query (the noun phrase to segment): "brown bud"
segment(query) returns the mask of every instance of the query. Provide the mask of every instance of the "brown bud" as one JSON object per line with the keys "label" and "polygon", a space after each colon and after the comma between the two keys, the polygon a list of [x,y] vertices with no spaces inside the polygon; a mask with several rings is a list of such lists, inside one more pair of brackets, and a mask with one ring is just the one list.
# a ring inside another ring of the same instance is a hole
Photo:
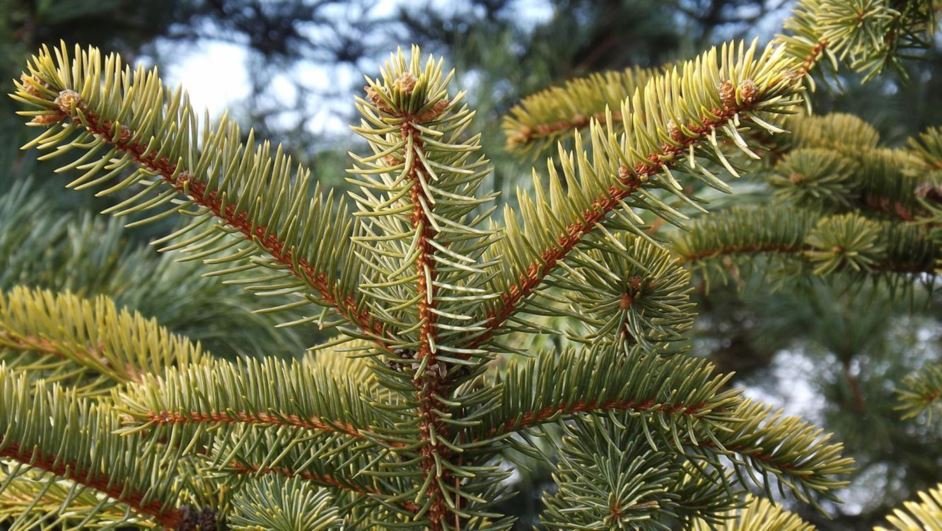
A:
{"label": "brown bud", "polygon": [[364,88],[368,100],[380,110],[387,113],[391,113],[393,111],[378,91],[373,86],[367,85]]}
{"label": "brown bud", "polygon": [[379,98],[379,96],[375,88],[370,85],[364,85],[363,88],[368,100],[375,104]]}
{"label": "brown bud", "polygon": [[531,138],[532,131],[529,127],[525,127],[525,128],[519,131],[513,133],[508,136],[507,141],[508,147],[514,147],[526,144]]}
{"label": "brown bud", "polygon": [[434,104],[426,111],[416,118],[419,122],[423,122],[432,120],[436,118],[447,108],[450,103],[447,98],[443,98]]}
{"label": "brown bud", "polygon": [[622,296],[619,303],[619,308],[624,311],[630,307],[634,300],[633,296],[629,293],[625,292]]}
{"label": "brown bud", "polygon": [[34,76],[25,73],[21,73],[20,80],[22,84],[22,90],[28,94],[33,96],[40,97],[41,93],[38,87],[46,85],[43,82]]}
{"label": "brown bud", "polygon": [[59,122],[63,120],[66,115],[60,112],[54,112],[56,113],[45,114],[36,116],[28,123],[34,125],[43,125],[41,126],[51,125]]}
{"label": "brown bud", "polygon": [[394,88],[405,94],[411,94],[415,87],[417,80],[410,72],[402,72],[397,78],[394,83]]}
{"label": "brown bud", "polygon": [[750,104],[754,102],[758,94],[758,89],[755,84],[751,79],[746,79],[740,83],[739,94],[742,101],[746,104]]}
{"label": "brown bud", "polygon": [[667,124],[667,130],[668,134],[672,141],[679,143],[683,141],[685,136],[681,130],[673,120],[669,120]]}
{"label": "brown bud", "polygon": [[69,89],[65,89],[60,92],[54,102],[59,107],[61,111],[67,114],[72,114],[81,101],[80,95],[76,92]]}
{"label": "brown bud", "polygon": [[721,102],[726,109],[734,108],[736,103],[735,98],[736,95],[735,88],[730,80],[726,80],[721,85],[719,90]]}
{"label": "brown bud", "polygon": [[118,142],[123,144],[130,141],[132,135],[131,131],[127,126],[120,126],[120,130],[118,138]]}

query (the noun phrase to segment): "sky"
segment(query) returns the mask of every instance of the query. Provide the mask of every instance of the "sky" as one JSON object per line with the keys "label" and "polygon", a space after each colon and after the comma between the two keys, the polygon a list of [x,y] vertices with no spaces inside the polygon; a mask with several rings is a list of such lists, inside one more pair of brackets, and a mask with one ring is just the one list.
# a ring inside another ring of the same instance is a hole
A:
{"label": "sky", "polygon": [[[217,116],[249,95],[251,81],[248,68],[249,54],[244,46],[230,43],[202,39],[195,45],[186,47],[157,42],[162,57],[167,58],[164,76],[170,85],[184,84],[195,110],[208,109],[212,116]],[[327,92],[338,87],[356,87],[363,74],[374,74],[374,72],[358,72],[348,65],[327,68],[317,64],[301,62],[287,74],[303,82],[306,86]],[[352,92],[348,98],[339,98],[340,102],[325,100],[322,110],[307,119],[308,129],[315,133],[326,134],[341,134],[347,132],[347,125],[337,108],[352,106]],[[552,8],[548,0],[517,0],[514,10],[522,27],[531,27],[552,16]],[[370,12],[372,17],[380,18],[394,14],[400,6],[408,4],[408,0],[379,0]],[[297,96],[287,76],[270,80],[275,86],[275,91],[288,101]],[[446,9],[457,4],[452,0],[432,0],[431,4],[438,9]],[[287,116],[288,121],[296,117]]]}
{"label": "sky", "polygon": [[171,85],[184,84],[190,96],[192,104],[198,109],[204,108],[209,110],[211,114],[217,115],[233,103],[249,95],[250,82],[246,65],[247,53],[244,47],[233,44],[209,41],[190,48],[188,53],[167,66],[166,78]]}

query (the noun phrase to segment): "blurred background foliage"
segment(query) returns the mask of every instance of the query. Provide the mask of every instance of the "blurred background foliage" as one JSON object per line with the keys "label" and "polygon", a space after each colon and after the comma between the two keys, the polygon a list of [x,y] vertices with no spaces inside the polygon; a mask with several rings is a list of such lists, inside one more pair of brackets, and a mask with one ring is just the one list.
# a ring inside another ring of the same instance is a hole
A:
{"label": "blurred background foliage", "polygon": [[[329,185],[343,187],[348,150],[359,149],[343,125],[353,116],[353,97],[361,92],[362,73],[373,73],[388,51],[413,42],[446,57],[479,113],[475,125],[496,168],[490,186],[505,193],[526,182],[532,162],[505,155],[499,117],[523,96],[556,83],[595,71],[656,65],[687,57],[717,41],[739,37],[770,40],[793,4],[787,0],[348,0],[0,0],[0,76],[8,93],[28,54],[42,44],[66,40],[118,51],[129,60],[171,69],[178,81],[193,88],[181,61],[210,50],[240,50],[248,82],[246,87],[198,87],[230,102],[231,113],[266,137],[281,142]],[[845,443],[860,466],[842,505],[829,506],[832,519],[804,514],[823,529],[868,529],[899,502],[942,479],[942,432],[919,422],[902,422],[892,408],[893,384],[928,361],[942,359],[940,299],[929,283],[900,292],[803,281],[773,290],[763,278],[746,276],[735,286],[699,286],[695,349],[737,375],[748,392],[824,426]],[[169,225],[130,230],[93,214],[108,204],[62,191],[64,181],[52,175],[50,167],[17,150],[27,136],[8,98],[0,102],[0,286],[4,291],[17,284],[66,289],[85,295],[104,293],[225,355],[264,353],[297,354],[317,340],[317,330],[272,328],[270,318],[251,313],[253,295],[198,275],[199,266],[159,255],[146,243]],[[831,78],[813,95],[815,112],[853,112],[873,124],[890,146],[929,126],[942,124],[942,58],[939,39],[921,58],[907,64],[908,76],[888,75],[862,85],[854,78]],[[552,487],[547,469],[518,470],[521,494],[503,509],[519,515],[521,528],[529,528],[539,507],[540,490]],[[768,193],[753,183],[751,195]]]}

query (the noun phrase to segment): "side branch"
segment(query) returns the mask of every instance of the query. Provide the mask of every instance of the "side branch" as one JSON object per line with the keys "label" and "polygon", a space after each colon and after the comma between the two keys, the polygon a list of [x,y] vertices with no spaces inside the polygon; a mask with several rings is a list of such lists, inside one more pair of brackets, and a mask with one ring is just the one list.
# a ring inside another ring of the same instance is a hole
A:
{"label": "side branch", "polygon": [[896,409],[900,411],[904,419],[914,418],[925,413],[930,422],[934,413],[942,412],[942,363],[928,364],[916,373],[911,375],[905,379],[901,388],[897,390],[898,402]]}
{"label": "side branch", "polygon": [[29,450],[14,443],[0,450],[0,456],[46,472],[100,492],[115,500],[127,505],[136,512],[154,519],[158,524],[171,529],[177,528],[183,522],[183,512],[177,508],[169,507],[157,500],[145,501],[143,493],[127,490],[124,485],[98,471],[94,472],[81,469],[72,463],[64,462],[61,458],[43,453],[38,449]]}
{"label": "side branch", "polygon": [[[605,112],[597,112],[589,116],[581,114],[575,114],[569,118],[548,123],[543,123],[530,127],[524,127],[519,130],[509,134],[507,143],[509,149],[528,144],[536,140],[553,138],[569,132],[587,127],[594,121],[600,125],[605,125],[610,122]],[[616,123],[622,120],[621,113],[612,111],[611,116],[611,123]]]}
{"label": "side branch", "polygon": [[102,296],[90,300],[66,293],[61,294],[18,286],[8,292],[0,293],[0,347],[9,351],[1,357],[21,371],[34,373],[46,379],[65,377],[69,385],[82,389],[81,394],[97,394],[117,384],[131,381],[140,382],[144,374],[155,372],[171,366],[180,366],[197,362],[206,355],[199,345],[162,327],[156,320],[144,318],[141,314],[118,308],[110,298]]}
{"label": "side branch", "polygon": [[[683,254],[678,257],[678,263],[689,265],[726,256],[767,254],[790,255],[800,259],[805,259],[805,253],[821,251],[810,245],[745,245],[737,246],[733,245],[708,249],[703,249],[691,254]],[[872,263],[869,267],[870,272],[879,273],[894,273],[909,274],[934,273],[934,265],[932,261],[892,261],[888,260]],[[839,254],[839,249],[834,251]]]}
{"label": "side branch", "polygon": [[[98,348],[87,345],[71,345],[67,347],[57,342],[44,338],[35,336],[15,334],[7,331],[0,331],[0,346],[7,349],[24,352],[31,352],[54,356],[63,360],[80,361],[84,365],[94,370],[105,373],[119,381],[124,381],[122,375],[112,374],[108,367],[109,363]],[[139,376],[133,367],[128,367],[128,373],[132,380],[137,380]],[[66,351],[74,355],[66,355]]]}
{"label": "side branch", "polygon": [[384,425],[385,419],[377,415],[367,403],[370,391],[367,387],[357,383],[355,374],[338,376],[329,364],[313,365],[305,361],[289,361],[268,358],[240,360],[236,363],[220,360],[214,360],[180,369],[170,369],[160,376],[148,375],[141,384],[126,389],[116,401],[127,431],[149,430],[174,431],[175,425],[183,428],[192,427],[195,433],[210,425],[251,425],[276,428],[292,427],[313,432],[332,433],[383,444],[372,431]]}
{"label": "side branch", "polygon": [[[622,104],[620,115],[624,126],[621,138],[614,138],[614,111],[606,116],[607,134],[592,135],[592,156],[616,160],[602,165],[583,152],[579,142],[574,152],[559,153],[569,187],[578,186],[577,174],[589,184],[582,194],[595,198],[559,233],[537,243],[537,258],[515,272],[517,278],[502,291],[498,303],[485,315],[487,329],[467,342],[472,348],[485,343],[519,310],[521,305],[582,239],[630,197],[657,182],[667,182],[666,189],[681,189],[671,174],[688,151],[692,170],[696,149],[709,140],[713,147],[714,158],[735,175],[735,170],[723,154],[716,135],[720,129],[747,155],[757,158],[736,131],[741,117],[750,112],[755,123],[771,132],[782,131],[754,115],[765,111],[784,112],[797,103],[803,80],[826,53],[828,42],[822,38],[795,57],[783,59],[790,52],[784,48],[768,48],[762,58],[754,62],[751,50],[748,59],[740,50],[738,59],[724,47],[720,69],[711,55],[687,63],[670,72],[650,79]],[[650,100],[664,97],[672,102],[667,108],[654,112]],[[723,189],[724,185],[708,171],[704,171],[706,184]],[[602,180],[611,184],[607,187],[587,187]],[[600,130],[604,128],[598,123],[589,121]],[[652,179],[663,172],[664,179]],[[561,122],[550,129],[567,125]],[[543,212],[550,219],[553,212]]]}
{"label": "side branch", "polygon": [[728,257],[751,255],[782,256],[812,266],[814,274],[824,276],[834,272],[848,271],[858,273],[907,275],[936,272],[939,248],[920,227],[870,219],[855,213],[822,216],[814,211],[773,205],[760,208],[733,208],[700,218],[690,225],[688,231],[676,237],[671,245],[679,263],[689,265],[697,265]]}
{"label": "side branch", "polygon": [[[740,468],[745,465],[760,472],[763,477],[764,487],[769,488],[767,473],[777,476],[781,487],[787,488],[799,499],[807,503],[814,503],[813,491],[832,499],[834,489],[846,486],[845,478],[853,469],[853,459],[843,456],[843,444],[831,442],[831,435],[799,418],[787,416],[780,410],[742,398],[725,429],[714,430],[715,439],[700,438],[700,443],[692,446],[704,450],[722,452],[732,459],[734,467]],[[755,475],[749,474],[755,482]]]}
{"label": "side branch", "polygon": [[[81,112],[80,117],[71,115],[71,121],[104,139],[111,139],[111,144],[121,151],[127,153],[140,165],[157,174],[178,192],[190,198],[194,203],[207,209],[228,226],[235,229],[248,240],[254,242],[283,266],[316,290],[325,303],[334,308],[338,313],[359,326],[364,332],[378,336],[382,335],[382,326],[373,320],[366,309],[360,309],[353,298],[338,300],[334,295],[325,273],[316,270],[304,259],[296,259],[291,250],[264,226],[253,226],[246,212],[238,212],[232,203],[225,204],[224,199],[214,192],[206,190],[206,185],[185,169],[163,157],[159,157],[147,146],[132,142],[133,132],[123,127],[119,132],[111,122],[101,120],[78,100],[74,106]],[[63,120],[68,116],[63,113]]]}
{"label": "side branch", "polygon": [[705,408],[706,402],[689,405],[682,403],[661,403],[651,400],[640,402],[629,400],[620,400],[615,399],[602,402],[592,400],[586,401],[578,400],[545,407],[537,411],[527,411],[520,414],[517,418],[509,419],[502,424],[491,428],[480,440],[493,439],[525,429],[549,422],[554,422],[563,417],[582,413],[595,414],[604,414],[612,412],[632,412],[645,413],[660,412],[682,416],[697,417]]}
{"label": "side branch", "polygon": [[154,411],[143,416],[151,426],[203,424],[245,424],[271,426],[271,427],[288,426],[314,431],[319,431],[331,433],[342,433],[354,438],[361,439],[366,438],[366,434],[351,424],[338,421],[327,421],[317,417],[303,418],[296,415],[281,415],[273,413],[254,413],[242,411],[236,412],[190,412],[168,411]]}
{"label": "side branch", "polygon": [[817,65],[823,57],[826,50],[827,50],[829,43],[827,39],[823,37],[821,37],[806,55],[800,67],[792,74],[796,77],[801,78],[808,76]]}
{"label": "side branch", "polygon": [[[642,181],[638,179],[619,176],[619,184],[609,188],[607,195],[596,200],[592,209],[584,211],[582,220],[569,226],[566,232],[558,237],[553,247],[544,250],[541,254],[542,261],[531,263],[517,281],[501,295],[499,307],[488,315],[487,331],[474,339],[471,343],[472,347],[482,344],[491,338],[496,330],[506,322],[518,309],[521,303],[539,287],[543,281],[574,248],[591,229],[604,220],[607,215],[621,204],[624,199],[640,188]],[[651,171],[650,176],[658,172]]]}
{"label": "side branch", "polygon": [[[595,73],[568,81],[562,85],[551,87],[529,95],[509,110],[502,120],[502,129],[506,135],[508,151],[527,152],[537,155],[574,130],[588,127],[593,120],[602,125],[609,124],[606,108],[616,108],[650,79],[667,70],[666,65],[658,68],[641,68],[635,67],[624,70]],[[619,128],[622,117],[620,112],[612,112],[610,124]]]}
{"label": "side branch", "polygon": [[[354,484],[341,478],[328,474],[319,474],[307,471],[297,471],[285,466],[265,467],[244,464],[236,462],[229,465],[226,469],[237,474],[254,475],[261,475],[274,474],[289,477],[297,477],[318,485],[374,499],[383,500],[387,495],[374,488],[369,488]],[[412,501],[402,501],[399,505],[408,512],[417,513],[420,507]]]}
{"label": "side branch", "polygon": [[664,142],[658,150],[648,155],[632,169],[623,165],[618,168],[618,175],[613,176],[614,183],[582,213],[581,219],[569,225],[564,232],[556,237],[554,244],[542,251],[539,260],[529,264],[516,282],[501,295],[498,307],[490,312],[486,325],[487,331],[474,338],[470,345],[476,346],[484,343],[518,310],[522,302],[534,292],[557,266],[582,240],[590,232],[629,197],[649,182],[650,178],[676,165],[684,153],[697,143],[702,141],[740,113],[749,111],[755,102],[753,98],[746,98],[741,102],[737,102],[735,86],[729,81],[725,81],[720,90],[722,96],[722,108],[713,110],[695,123],[688,124],[683,130],[675,126],[671,133],[671,142]]}
{"label": "side branch", "polygon": [[[704,360],[685,356],[662,357],[638,347],[628,348],[623,345],[603,344],[591,349],[541,352],[523,362],[514,364],[498,375],[495,384],[501,387],[502,399],[500,407],[484,416],[481,425],[468,429],[469,439],[476,441],[500,438],[509,433],[544,423],[564,420],[574,415],[612,413],[621,411],[653,416],[672,416],[679,425],[690,427],[702,423],[707,426],[729,420],[731,409],[739,399],[736,390],[723,389],[730,376],[714,374],[712,365]],[[559,374],[567,374],[566,378],[560,379]]]}

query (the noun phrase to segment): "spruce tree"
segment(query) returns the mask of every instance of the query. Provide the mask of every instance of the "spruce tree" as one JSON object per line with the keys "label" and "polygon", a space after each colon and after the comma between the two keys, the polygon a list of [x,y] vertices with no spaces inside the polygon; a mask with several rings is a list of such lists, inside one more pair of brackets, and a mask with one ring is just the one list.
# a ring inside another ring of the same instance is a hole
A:
{"label": "spruce tree", "polygon": [[[688,265],[728,255],[776,253],[795,259],[802,275],[848,274],[859,283],[879,276],[895,283],[933,273],[939,253],[935,181],[868,180],[870,160],[842,160],[838,146],[803,147],[795,117],[814,85],[812,74],[824,58],[871,77],[898,62],[902,51],[921,44],[935,29],[933,1],[800,1],[782,36],[766,46],[730,42],[675,66],[588,79],[527,99],[505,121],[511,146],[537,151],[567,136],[547,165],[498,217],[494,195],[480,190],[489,168],[478,137],[465,133],[474,117],[439,61],[414,49],[393,54],[356,103],[367,153],[351,153],[349,199],[322,190],[308,170],[224,117],[215,124],[190,108],[185,92],[164,87],[156,70],[135,69],[93,48],[45,47],[31,59],[13,97],[40,132],[28,145],[48,158],[67,157],[58,170],[76,174],[68,186],[117,198],[108,211],[135,226],[180,215],[189,222],[156,244],[203,264],[209,273],[276,301],[261,312],[291,315],[285,325],[321,327],[334,335],[296,359],[265,357],[224,360],[140,315],[118,311],[112,301],[24,288],[9,290],[0,301],[0,459],[0,512],[14,528],[125,526],[189,529],[510,529],[514,520],[493,510],[510,492],[507,463],[521,457],[552,462],[556,489],[545,494],[542,524],[549,529],[808,527],[768,501],[790,499],[818,507],[845,484],[853,463],[822,429],[745,397],[709,361],[688,354],[687,333],[694,318]],[[800,164],[799,148],[828,159],[835,173],[788,180],[783,199],[816,203],[807,215],[763,210],[767,225],[722,213],[691,225],[689,236],[664,243],[643,216],[685,227],[687,207],[700,208],[692,184],[728,191],[724,176],[735,176],[785,150],[779,164]],[[918,415],[937,404],[939,377],[929,370],[910,381],[906,412]],[[885,154],[902,173],[911,164],[939,165],[938,138],[931,131],[908,152]],[[931,491],[889,519],[900,530],[915,518],[938,523],[938,492]],[[554,336],[556,348],[529,349],[533,335]],[[874,212],[911,217],[894,223],[867,216]]]}

